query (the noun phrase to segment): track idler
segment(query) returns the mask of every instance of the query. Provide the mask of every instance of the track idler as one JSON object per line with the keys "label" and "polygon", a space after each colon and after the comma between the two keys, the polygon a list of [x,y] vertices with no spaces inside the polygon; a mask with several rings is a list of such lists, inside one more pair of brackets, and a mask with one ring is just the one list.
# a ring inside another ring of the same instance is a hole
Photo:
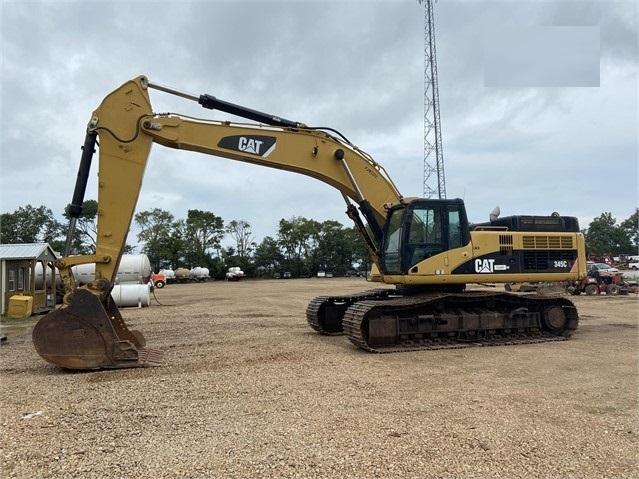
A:
{"label": "track idler", "polygon": [[39,355],[47,361],[67,369],[106,369],[160,366],[163,351],[147,349],[145,337],[138,331],[128,329],[112,297],[108,296],[104,305],[99,297],[88,290],[80,288],[73,292],[67,305],[61,307],[43,316],[34,327],[32,337],[34,345]]}

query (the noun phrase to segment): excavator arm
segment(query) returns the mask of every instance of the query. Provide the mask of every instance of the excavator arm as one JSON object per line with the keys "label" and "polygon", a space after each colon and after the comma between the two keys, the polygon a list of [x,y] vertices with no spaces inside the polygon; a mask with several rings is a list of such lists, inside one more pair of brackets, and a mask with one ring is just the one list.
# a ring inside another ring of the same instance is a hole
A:
{"label": "excavator arm", "polygon": [[[366,153],[331,130],[315,128],[219,100],[209,95],[194,96],[151,83],[143,75],[125,83],[107,96],[93,113],[89,122],[70,212],[72,217],[64,256],[56,263],[66,288],[65,305],[43,317],[34,330],[33,339],[39,354],[50,362],[69,368],[80,369],[148,366],[158,364],[161,352],[146,349],[144,337],[137,331],[129,331],[110,295],[134,214],[152,144],[156,143],[169,148],[183,149],[303,174],[329,184],[341,192],[347,204],[347,212],[364,238],[376,266],[380,269],[380,252],[386,209],[404,200],[383,168]],[[95,255],[69,256],[75,221],[80,215],[95,145],[99,145],[97,239]],[[153,112],[149,95],[149,87],[197,102],[206,108],[224,111],[260,123],[241,123],[196,119],[175,114],[158,114]],[[70,267],[84,263],[95,263],[95,281],[77,288]]]}

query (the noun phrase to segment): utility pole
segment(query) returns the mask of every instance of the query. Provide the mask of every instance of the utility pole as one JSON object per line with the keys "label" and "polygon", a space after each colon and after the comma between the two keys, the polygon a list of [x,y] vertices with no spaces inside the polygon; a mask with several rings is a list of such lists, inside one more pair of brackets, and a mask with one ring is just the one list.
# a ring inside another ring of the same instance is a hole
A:
{"label": "utility pole", "polygon": [[424,2],[425,10],[425,32],[424,53],[425,57],[424,74],[424,197],[446,199],[444,165],[439,104],[438,79],[437,73],[433,0],[418,0],[420,4]]}

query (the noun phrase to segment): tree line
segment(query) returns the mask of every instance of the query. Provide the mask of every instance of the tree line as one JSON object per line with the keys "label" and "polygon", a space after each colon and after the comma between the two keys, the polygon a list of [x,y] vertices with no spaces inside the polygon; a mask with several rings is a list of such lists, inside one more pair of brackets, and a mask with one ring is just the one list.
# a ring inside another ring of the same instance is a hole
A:
{"label": "tree line", "polygon": [[617,224],[617,220],[609,212],[603,213],[592,221],[586,230],[582,230],[585,236],[586,250],[588,255],[597,256],[608,256],[639,255],[639,208],[635,208],[635,212],[628,218]]}
{"label": "tree line", "polygon": [[[156,208],[134,214],[134,220],[139,229],[137,236],[140,252],[147,255],[154,270],[183,267],[207,267],[212,277],[223,277],[228,267],[239,266],[250,276],[269,276],[276,272],[290,271],[294,276],[312,275],[321,270],[341,275],[355,269],[369,270],[370,260],[365,246],[355,227],[346,227],[336,220],[320,222],[302,217],[280,219],[275,236],[267,236],[258,243],[251,232],[251,225],[245,220],[225,220],[209,211],[189,210],[185,219],[176,218],[168,211]],[[28,205],[0,216],[0,244],[48,242],[54,251],[64,251],[68,223],[56,220],[52,211],[44,206],[35,207]],[[587,255],[598,256],[610,255],[614,256],[638,254],[639,236],[639,207],[630,217],[618,223],[610,212],[605,212],[590,222],[584,231]],[[72,254],[91,254],[95,251],[98,207],[96,200],[88,200],[83,203],[82,215],[77,222],[72,244]],[[124,253],[133,253],[136,249],[127,243]],[[69,206],[61,215],[69,221]]]}
{"label": "tree line", "polygon": [[[188,210],[186,218],[176,218],[171,212],[158,208],[134,214],[134,221],[138,228],[139,252],[147,255],[154,270],[200,267],[208,267],[211,277],[223,278],[228,268],[234,266],[239,267],[249,276],[270,276],[277,272],[289,271],[294,276],[313,275],[322,270],[339,275],[358,269],[363,271],[370,269],[370,259],[365,245],[354,227],[347,227],[337,221],[329,220],[320,222],[302,217],[295,217],[278,221],[276,236],[267,236],[258,243],[247,220],[235,220],[227,221],[210,211]],[[46,242],[57,252],[64,251],[68,224],[57,221],[51,210],[45,206],[35,207],[28,205],[10,213],[3,213],[0,218],[0,244]],[[91,254],[95,251],[98,207],[96,200],[88,200],[83,203],[82,215],[78,219],[72,242],[72,254]],[[133,253],[135,248],[127,243],[124,253]],[[70,217],[68,205],[62,215],[67,221]]]}

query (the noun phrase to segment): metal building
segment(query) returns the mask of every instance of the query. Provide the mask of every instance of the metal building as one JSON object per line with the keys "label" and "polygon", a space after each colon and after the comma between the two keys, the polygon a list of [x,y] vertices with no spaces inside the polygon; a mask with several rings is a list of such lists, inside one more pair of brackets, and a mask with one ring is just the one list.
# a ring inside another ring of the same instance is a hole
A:
{"label": "metal building", "polygon": [[[54,263],[58,257],[48,243],[30,243],[28,244],[0,244],[0,310],[3,315],[7,315],[12,296],[20,295],[27,298],[31,296],[31,313],[41,313],[53,309],[56,303],[56,287],[55,280],[47,282],[47,277],[55,279],[55,270]],[[36,281],[36,269],[39,270],[39,281]]]}

